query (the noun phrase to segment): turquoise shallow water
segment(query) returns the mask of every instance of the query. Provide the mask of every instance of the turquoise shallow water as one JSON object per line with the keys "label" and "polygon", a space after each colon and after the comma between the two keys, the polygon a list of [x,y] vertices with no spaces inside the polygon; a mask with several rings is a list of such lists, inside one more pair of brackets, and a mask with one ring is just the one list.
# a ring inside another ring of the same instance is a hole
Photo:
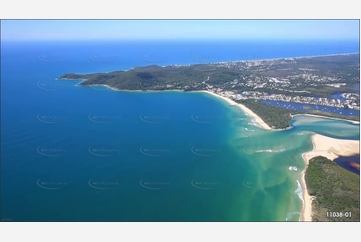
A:
{"label": "turquoise shallow water", "polygon": [[236,107],[231,107],[223,101],[204,93],[159,92],[155,93],[118,92],[102,87],[76,87],[76,81],[55,81],[56,77],[71,71],[78,73],[104,71],[106,67],[102,63],[89,65],[74,58],[71,65],[65,62],[43,62],[36,58],[36,48],[6,50],[2,52],[1,121],[1,221],[298,221],[302,205],[300,185],[297,181],[304,167],[301,153],[312,149],[310,137],[315,132],[338,138],[359,139],[359,126],[344,121],[298,116],[292,121],[293,129],[283,131],[267,131],[255,126],[249,116]]}
{"label": "turquoise shallow water", "polygon": [[73,82],[64,82],[63,95],[77,97],[59,102],[57,97],[51,97],[49,92],[39,90],[39,95],[47,95],[48,102],[20,114],[16,108],[3,108],[2,153],[2,198],[3,218],[10,218],[14,221],[287,221],[298,221],[302,205],[300,185],[297,181],[304,166],[301,154],[311,149],[310,136],[315,132],[338,138],[358,139],[359,126],[344,121],[298,116],[293,120],[293,129],[283,131],[267,131],[255,126],[251,119],[237,107],[230,107],[225,102],[207,94],[171,92],[157,93],[141,93],[117,92],[101,87],[97,88],[75,87]]}

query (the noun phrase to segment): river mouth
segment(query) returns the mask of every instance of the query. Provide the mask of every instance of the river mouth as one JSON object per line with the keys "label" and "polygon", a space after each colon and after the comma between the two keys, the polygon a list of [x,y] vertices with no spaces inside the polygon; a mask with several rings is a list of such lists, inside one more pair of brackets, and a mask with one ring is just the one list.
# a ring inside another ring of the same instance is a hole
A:
{"label": "river mouth", "polygon": [[334,162],[341,167],[356,174],[360,175],[360,155],[357,155],[353,156],[341,156],[335,159]]}

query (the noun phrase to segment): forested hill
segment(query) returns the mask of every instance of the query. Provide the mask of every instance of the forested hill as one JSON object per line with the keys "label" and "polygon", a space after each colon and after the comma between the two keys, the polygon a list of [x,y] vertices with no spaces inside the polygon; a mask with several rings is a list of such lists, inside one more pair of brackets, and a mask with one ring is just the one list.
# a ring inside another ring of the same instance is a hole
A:
{"label": "forested hill", "polygon": [[339,166],[332,161],[322,156],[318,156],[311,159],[306,170],[305,178],[309,194],[316,197],[312,205],[313,221],[356,221],[360,222],[360,176]]}
{"label": "forested hill", "polygon": [[117,71],[106,73],[98,73],[81,75],[73,73],[64,74],[58,79],[86,79],[81,85],[91,85],[104,84],[122,90],[207,90],[215,92],[216,90],[227,91],[238,93],[247,91],[252,92],[257,92],[253,94],[259,96],[264,93],[285,95],[291,97],[317,97],[332,98],[332,94],[336,92],[344,92],[359,93],[353,89],[360,81],[359,77],[360,71],[359,54],[313,57],[293,58],[253,61],[228,62],[204,64],[185,65],[181,66],[177,65],[172,65],[163,67],[154,65],[133,68],[127,71]]}

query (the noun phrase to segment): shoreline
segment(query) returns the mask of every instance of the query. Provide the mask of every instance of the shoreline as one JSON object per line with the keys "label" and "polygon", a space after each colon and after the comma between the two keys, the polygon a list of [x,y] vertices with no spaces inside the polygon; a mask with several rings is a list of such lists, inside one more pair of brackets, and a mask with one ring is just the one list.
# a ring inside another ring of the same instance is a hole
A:
{"label": "shoreline", "polygon": [[[199,63],[179,64],[170,64],[162,67],[172,66],[176,66],[183,67],[181,66],[201,65],[208,65],[219,64],[232,63],[236,62],[236,63],[240,62],[244,63],[245,62],[266,61],[288,60],[299,59],[305,59],[323,57],[341,56],[354,55],[360,55],[360,52],[353,52],[351,53],[347,53],[329,54],[321,55],[303,56],[289,57],[269,58],[264,59],[244,60],[238,60],[230,61],[232,60],[226,61],[215,62],[205,63]],[[136,68],[141,67],[149,66],[150,65],[146,65],[142,66],[137,66],[131,67],[126,70],[115,70],[104,72],[102,73],[110,73],[116,71],[129,71]],[[86,73],[89,74],[93,74],[91,73]]]}
{"label": "shoreline", "polygon": [[[84,85],[85,86],[78,85],[86,81],[86,78],[85,80],[81,79],[78,80],[82,82],[80,82],[75,85],[75,86],[82,87],[89,87],[102,86],[110,89],[115,91],[124,92],[147,92],[145,93],[154,92],[167,92],[165,91],[172,92],[185,92],[181,90],[158,90],[132,90],[120,89],[113,87],[110,86],[106,84],[100,84]],[[62,79],[65,80],[73,80],[71,79]]]}
{"label": "shoreline", "polygon": [[256,114],[253,111],[242,104],[237,103],[231,99],[215,93],[208,91],[198,91],[196,92],[206,93],[218,98],[219,98],[225,101],[230,105],[235,106],[237,106],[246,113],[246,115],[250,116],[257,126],[262,128],[266,130],[275,130],[277,129],[273,129],[266,123]]}
{"label": "shoreline", "polygon": [[308,222],[312,220],[312,201],[316,198],[309,195],[306,183],[305,176],[306,171],[309,164],[310,159],[319,156],[323,156],[333,161],[340,156],[350,156],[360,154],[360,140],[355,140],[337,139],[318,134],[313,134],[311,140],[312,140],[313,148],[311,151],[306,152],[301,155],[305,163],[305,168],[301,175],[302,195],[304,200],[303,205],[301,212],[300,221]]}
{"label": "shoreline", "polygon": [[306,56],[287,57],[274,58],[264,59],[246,60],[227,61],[217,62],[207,63],[208,65],[211,64],[222,64],[234,62],[247,62],[264,61],[268,61],[283,60],[287,60],[300,59],[304,58],[306,59],[313,58],[324,57],[341,56],[354,55],[361,54],[358,52],[352,52],[354,53],[349,53],[331,54],[322,55]]}
{"label": "shoreline", "polygon": [[[312,201],[316,198],[309,195],[305,179],[305,175],[310,159],[317,156],[323,156],[333,161],[335,159],[340,156],[349,156],[357,154],[360,154],[359,146],[361,141],[357,140],[351,140],[337,139],[318,134],[313,134],[311,139],[313,146],[312,150],[302,154],[302,157],[306,165],[301,174],[301,180],[303,203],[299,221],[312,221]],[[238,106],[247,115],[251,117],[251,118],[257,126],[265,130],[280,131],[292,128],[292,126],[285,129],[273,129],[256,114],[253,111],[242,104],[237,103],[233,100],[229,98],[213,92],[204,90],[189,91],[177,90],[153,90],[149,91],[139,90],[123,90],[104,84],[98,84],[94,85],[85,85],[88,86],[103,86],[115,91],[132,92],[169,92],[176,91],[174,92],[205,93],[226,101],[231,106]],[[356,121],[311,114],[297,114],[295,115],[291,115],[292,119],[296,116],[300,115],[311,116],[330,119],[347,121],[354,124],[358,124],[361,122]],[[75,86],[80,86],[79,84],[86,80],[82,81]]]}
{"label": "shoreline", "polygon": [[[284,129],[276,129],[272,128],[261,118],[250,109],[245,106],[245,105],[238,103],[231,99],[227,97],[225,97],[217,93],[216,93],[206,90],[187,91],[179,90],[125,90],[112,87],[106,84],[95,84],[93,85],[86,85],[81,87],[83,87],[90,86],[88,87],[95,86],[103,86],[115,91],[132,92],[181,92],[206,93],[211,95],[217,98],[219,98],[225,101],[230,105],[233,106],[237,106],[246,113],[246,115],[250,116],[257,126],[266,130],[279,131],[291,129],[292,127],[291,125],[288,127]],[[351,120],[324,116],[311,114],[294,114],[296,115],[291,115],[292,119],[296,116],[310,116],[323,118],[328,119],[340,120],[349,122],[353,124],[360,124],[360,122],[358,121]],[[81,80],[81,82],[76,84],[76,86],[80,86],[79,84],[86,81],[86,78],[85,80]],[[62,79],[65,80],[69,80],[67,79]]]}
{"label": "shoreline", "polygon": [[[246,113],[246,115],[250,116],[257,126],[262,128],[266,130],[275,130],[277,131],[278,129],[273,129],[266,123],[256,114],[250,109],[245,106],[241,104],[237,103],[231,99],[215,93],[209,91],[203,90],[199,90],[201,91],[188,91],[190,92],[197,93],[195,92],[202,93],[206,93],[223,100],[227,102],[228,104],[233,106],[237,106]],[[163,90],[159,91],[153,91],[133,90],[123,90],[115,88],[105,84],[98,84],[94,85],[86,85],[89,86],[103,86],[115,91],[134,92],[164,92]],[[165,90],[168,91],[172,91],[183,92],[185,91],[179,90]],[[79,83],[75,86],[80,86]],[[281,130],[283,130],[284,129],[279,129]]]}
{"label": "shoreline", "polygon": [[[244,105],[239,103],[237,103],[231,99],[223,96],[219,94],[205,90],[190,91],[176,90],[158,90],[160,91],[154,90],[125,90],[112,87],[106,84],[96,84],[92,85],[86,85],[82,87],[91,86],[103,86],[115,91],[134,92],[166,92],[164,91],[172,92],[170,91],[177,92],[196,92],[207,93],[214,96],[222,99],[229,103],[230,105],[234,106],[238,106],[248,115],[255,119],[255,120],[259,125],[261,127],[268,130],[272,130],[276,131],[285,130],[292,128],[292,126],[288,127],[284,129],[274,129],[272,128],[266,123],[256,114],[251,110]],[[319,115],[311,114],[297,114],[293,115],[291,114],[292,119],[296,116],[310,116],[336,120],[347,121],[353,124],[360,124],[360,121],[356,121],[347,119],[337,118]],[[76,86],[81,86],[78,84],[80,84],[86,81],[88,79],[78,79],[82,82],[77,83]],[[55,79],[58,80],[71,80],[73,79],[69,79],[63,78],[65,79]]]}

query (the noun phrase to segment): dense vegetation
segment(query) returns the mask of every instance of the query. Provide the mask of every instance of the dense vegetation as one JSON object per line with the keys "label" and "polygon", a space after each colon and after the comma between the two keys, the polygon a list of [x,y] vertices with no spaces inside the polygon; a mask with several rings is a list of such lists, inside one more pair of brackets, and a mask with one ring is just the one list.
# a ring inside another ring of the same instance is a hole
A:
{"label": "dense vegetation", "polygon": [[71,73],[63,75],[59,78],[74,79],[86,79],[86,81],[80,84],[84,86],[89,85],[105,84],[118,89],[125,90],[183,90],[187,91],[196,90],[206,90],[207,85],[203,82],[207,80],[209,76],[213,77],[206,82],[210,85],[221,85],[226,88],[228,82],[232,81],[240,76],[240,71],[235,69],[231,70],[226,68],[218,67],[209,67],[210,69],[206,71],[200,67],[208,65],[193,65],[191,66],[168,66],[164,67],[156,66],[137,67],[128,71],[119,71],[107,73],[100,73],[81,75]]}
{"label": "dense vegetation", "polygon": [[[332,94],[336,92],[343,92],[358,93],[354,88],[359,82],[359,54],[355,55],[345,55],[310,58],[288,59],[268,61],[215,63],[179,66],[172,65],[163,67],[154,65],[133,68],[127,71],[116,71],[107,73],[81,74],[70,73],[63,75],[59,79],[83,79],[82,86],[93,85],[107,85],[120,90],[153,90],[157,91],[166,90],[181,90],[186,91],[207,90],[215,92],[215,90],[230,91],[234,93],[251,92],[257,92],[256,96],[251,96],[250,99],[238,101],[251,109],[258,115],[271,127],[278,129],[288,128],[291,118],[291,114],[298,114],[303,112],[284,109],[262,103],[256,99],[260,93],[277,94],[283,94],[289,97],[293,96],[324,97],[332,98]],[[318,111],[310,109],[305,113],[359,121],[360,117],[352,117]],[[343,85],[336,87],[330,84],[343,83]]]}
{"label": "dense vegetation", "polygon": [[309,114],[319,115],[322,116],[336,118],[345,119],[355,121],[360,121],[360,117],[358,116],[348,116],[336,114],[322,111],[309,109],[306,113]]}
{"label": "dense vegetation", "polygon": [[[332,56],[309,58],[275,60],[269,61],[216,63],[179,66],[172,65],[163,67],[154,65],[133,68],[127,71],[117,71],[106,73],[98,73],[81,75],[72,73],[65,74],[59,79],[87,79],[81,85],[90,85],[105,84],[123,90],[182,90],[189,91],[194,90],[221,89],[238,93],[246,91],[253,91],[264,92],[270,94],[283,94],[289,96],[309,96],[331,98],[333,93],[338,92],[358,92],[353,89],[360,82],[359,77],[359,54],[356,55]],[[329,86],[336,83],[344,83],[344,85],[337,87]],[[277,78],[279,82],[269,82],[273,78]],[[287,83],[279,80],[286,80]]]}
{"label": "dense vegetation", "polygon": [[[305,176],[306,184],[310,195],[316,197],[312,204],[312,210],[313,212],[312,221],[360,221],[360,176],[345,169],[339,166],[332,161],[322,156],[318,156],[311,159],[307,168]],[[327,216],[327,212],[351,212],[351,218],[341,217],[335,217]]]}
{"label": "dense vegetation", "polygon": [[291,115],[299,114],[302,112],[292,110],[288,110],[280,107],[275,107],[268,104],[263,103],[259,100],[252,100],[248,99],[246,100],[238,100],[237,102],[244,105],[250,109],[256,114],[266,123],[272,128],[279,129],[284,129],[289,127],[290,126],[290,122],[292,118]]}
{"label": "dense vegetation", "polygon": [[237,102],[242,104],[249,108],[256,114],[266,123],[272,128],[277,129],[284,129],[290,127],[290,122],[292,118],[291,115],[300,114],[311,114],[324,116],[329,117],[345,119],[356,121],[360,121],[360,117],[347,116],[336,114],[309,109],[305,112],[302,112],[294,110],[288,110],[284,108],[279,107],[275,107],[271,105],[262,102],[259,100],[246,99],[248,100],[238,100]]}

